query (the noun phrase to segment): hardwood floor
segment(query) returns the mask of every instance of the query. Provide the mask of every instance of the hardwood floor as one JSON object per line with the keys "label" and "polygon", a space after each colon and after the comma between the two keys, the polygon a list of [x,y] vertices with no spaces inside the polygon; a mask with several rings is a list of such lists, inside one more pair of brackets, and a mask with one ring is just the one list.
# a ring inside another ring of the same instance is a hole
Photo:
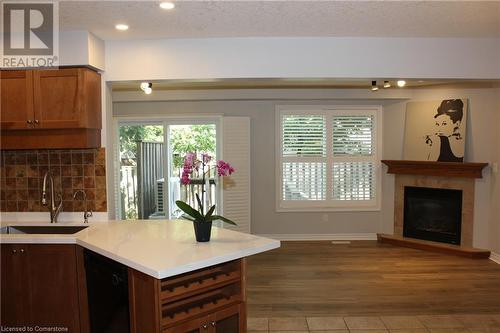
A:
{"label": "hardwood floor", "polygon": [[396,315],[462,314],[500,313],[500,266],[489,259],[471,259],[377,243],[376,241],[356,241],[349,244],[333,244],[327,241],[319,242],[282,242],[282,248],[248,258],[248,281],[247,292],[249,317],[296,317],[319,316],[373,316]]}

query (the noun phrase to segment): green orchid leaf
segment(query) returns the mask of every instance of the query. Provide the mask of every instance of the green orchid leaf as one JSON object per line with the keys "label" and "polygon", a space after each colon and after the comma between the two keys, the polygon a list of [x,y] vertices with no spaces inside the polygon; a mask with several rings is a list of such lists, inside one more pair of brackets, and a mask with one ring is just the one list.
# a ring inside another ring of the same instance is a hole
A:
{"label": "green orchid leaf", "polygon": [[179,200],[175,202],[177,203],[176,204],[179,208],[180,209],[188,215],[192,217],[197,220],[204,221],[204,216],[203,216],[197,211],[185,202]]}
{"label": "green orchid leaf", "polygon": [[202,215],[204,210],[203,208],[204,208],[202,203],[199,197],[198,193],[196,193],[196,198],[198,203],[199,209],[199,211]]}
{"label": "green orchid leaf", "polygon": [[205,216],[205,218],[210,218],[208,217],[212,216],[213,212],[215,211],[215,207],[217,206],[213,205],[209,210]]}
{"label": "green orchid leaf", "polygon": [[187,220],[192,221],[194,222],[195,220],[194,218],[186,214],[182,214],[181,217],[182,218]]}
{"label": "green orchid leaf", "polygon": [[206,219],[209,221],[220,220],[224,222],[229,224],[234,225],[236,226],[237,224],[231,220],[228,219],[222,216],[218,215],[213,215]]}

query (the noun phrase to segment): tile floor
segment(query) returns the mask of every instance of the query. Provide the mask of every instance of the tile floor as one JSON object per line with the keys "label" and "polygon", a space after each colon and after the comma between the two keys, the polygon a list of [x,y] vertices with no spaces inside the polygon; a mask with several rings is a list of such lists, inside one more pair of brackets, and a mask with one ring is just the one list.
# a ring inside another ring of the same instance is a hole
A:
{"label": "tile floor", "polygon": [[458,315],[433,315],[411,316],[385,316],[377,317],[373,316],[325,317],[292,317],[270,318],[248,318],[248,333],[262,333],[266,332],[281,333],[391,333],[500,333],[500,314],[472,314],[468,315],[460,314]]}

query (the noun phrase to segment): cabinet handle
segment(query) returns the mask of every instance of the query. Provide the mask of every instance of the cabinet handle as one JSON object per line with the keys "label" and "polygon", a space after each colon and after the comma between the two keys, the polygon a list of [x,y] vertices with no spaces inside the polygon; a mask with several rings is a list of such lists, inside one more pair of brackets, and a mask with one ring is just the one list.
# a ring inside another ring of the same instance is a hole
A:
{"label": "cabinet handle", "polygon": [[14,248],[12,251],[13,254],[16,254],[17,252],[16,248],[15,250]]}
{"label": "cabinet handle", "polygon": [[22,254],[26,251],[24,249],[20,249],[20,253]]}
{"label": "cabinet handle", "polygon": [[203,329],[207,330],[208,329],[208,325],[204,324],[206,325],[203,325]]}
{"label": "cabinet handle", "polygon": [[215,327],[216,326],[216,322],[214,321],[211,322],[212,327]]}
{"label": "cabinet handle", "polygon": [[34,124],[38,125],[39,124],[39,120],[37,119],[35,119],[34,122]]}
{"label": "cabinet handle", "polygon": [[32,125],[33,124],[33,120],[27,120],[27,124]]}

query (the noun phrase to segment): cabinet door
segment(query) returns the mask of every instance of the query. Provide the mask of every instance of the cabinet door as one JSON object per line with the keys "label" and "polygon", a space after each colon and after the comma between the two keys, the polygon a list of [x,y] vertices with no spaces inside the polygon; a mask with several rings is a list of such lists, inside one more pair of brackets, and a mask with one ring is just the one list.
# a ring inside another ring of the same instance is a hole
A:
{"label": "cabinet door", "polygon": [[25,263],[26,252],[22,245],[6,244],[2,244],[1,247],[1,302],[1,319],[0,326],[23,326],[27,324],[29,319],[27,315],[29,312],[29,284],[27,267]]}
{"label": "cabinet door", "polygon": [[33,71],[27,70],[23,70],[21,71],[1,71],[0,85],[1,99],[1,129],[24,129],[31,128],[34,119],[33,102]]}
{"label": "cabinet door", "polygon": [[211,315],[210,314],[209,325],[212,333],[242,333],[246,332],[246,321],[244,313],[244,304],[238,304],[222,310],[218,311]]}
{"label": "cabinet door", "polygon": [[26,249],[28,266],[28,274],[25,276],[30,277],[31,284],[30,293],[30,315],[32,323],[39,326],[52,326],[67,327],[70,332],[80,332],[79,317],[78,284],[76,254],[76,246],[72,245],[52,244],[29,244]]}
{"label": "cabinet door", "polygon": [[35,128],[47,129],[70,128],[77,128],[81,127],[83,98],[83,80],[82,69],[61,69],[59,70],[35,70],[33,75],[34,93],[34,100]]}

